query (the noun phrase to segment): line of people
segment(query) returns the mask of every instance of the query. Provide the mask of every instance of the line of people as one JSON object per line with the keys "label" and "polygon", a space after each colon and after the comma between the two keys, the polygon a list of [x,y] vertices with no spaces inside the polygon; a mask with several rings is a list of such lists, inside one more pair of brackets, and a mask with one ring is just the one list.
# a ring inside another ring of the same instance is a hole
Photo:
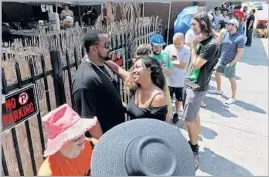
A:
{"label": "line of people", "polygon": [[[208,89],[212,73],[217,63],[221,64],[224,56],[229,56],[229,63],[235,64],[240,58],[239,54],[234,57],[237,45],[234,41],[240,41],[240,49],[242,45],[241,38],[233,34],[238,27],[238,23],[235,19],[228,21],[227,33],[223,34],[224,38],[220,39],[218,33],[212,29],[211,21],[208,13],[202,12],[194,15],[191,21],[191,30],[193,36],[186,34],[185,39],[183,34],[178,33],[173,36],[173,44],[169,45],[163,50],[165,43],[163,37],[159,34],[153,35],[150,40],[151,45],[143,44],[137,48],[131,69],[127,71],[111,61],[108,54],[110,45],[108,35],[99,30],[93,30],[85,35],[84,43],[87,53],[78,69],[75,73],[72,80],[72,95],[74,102],[73,109],[66,105],[57,108],[43,118],[48,135],[47,148],[44,155],[49,157],[44,161],[39,171],[39,175],[44,176],[56,175],[60,176],[79,175],[108,176],[157,175],[166,174],[166,176],[194,175],[199,166],[199,150],[198,139],[201,126],[199,112],[202,102]],[[178,119],[180,113],[184,119],[188,129],[189,141],[187,142],[177,129],[167,123],[171,117],[174,124]],[[124,89],[130,100],[127,106],[123,103],[116,88],[114,74],[120,76],[124,81]],[[172,116],[171,105],[174,94],[176,99],[176,113]],[[131,121],[125,122],[125,112],[130,116]],[[227,65],[223,66],[217,65],[217,72],[222,67],[227,70]],[[229,49],[228,55],[224,50]],[[188,63],[190,69],[186,70]],[[232,44],[227,40],[232,40]],[[235,73],[234,69],[231,74]]]}

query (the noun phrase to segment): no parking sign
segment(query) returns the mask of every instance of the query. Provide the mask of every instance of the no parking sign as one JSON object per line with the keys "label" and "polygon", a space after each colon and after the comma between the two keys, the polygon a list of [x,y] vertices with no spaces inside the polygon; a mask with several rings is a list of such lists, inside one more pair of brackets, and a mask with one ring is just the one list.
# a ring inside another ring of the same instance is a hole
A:
{"label": "no parking sign", "polygon": [[5,130],[13,127],[23,121],[38,113],[38,106],[36,97],[35,86],[36,85],[32,84],[24,88],[18,90],[5,96],[5,102],[3,102],[2,107],[2,122],[3,130]]}

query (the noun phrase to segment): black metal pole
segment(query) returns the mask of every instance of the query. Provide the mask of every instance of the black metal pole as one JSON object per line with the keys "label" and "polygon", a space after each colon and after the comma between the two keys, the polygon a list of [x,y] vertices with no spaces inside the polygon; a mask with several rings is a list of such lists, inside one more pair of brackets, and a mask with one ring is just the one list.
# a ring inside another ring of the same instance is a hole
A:
{"label": "black metal pole", "polygon": [[60,52],[58,51],[50,51],[50,56],[53,72],[53,80],[55,95],[56,101],[56,105],[57,107],[62,105],[66,103],[65,89],[64,86],[62,70],[62,61],[60,57]]}

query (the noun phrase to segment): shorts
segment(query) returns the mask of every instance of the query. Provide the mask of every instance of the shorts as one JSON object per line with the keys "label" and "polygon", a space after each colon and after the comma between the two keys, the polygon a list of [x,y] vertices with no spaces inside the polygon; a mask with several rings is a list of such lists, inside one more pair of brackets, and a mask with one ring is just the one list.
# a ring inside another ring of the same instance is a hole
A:
{"label": "shorts", "polygon": [[177,101],[182,102],[183,100],[183,87],[170,87],[169,85],[169,89],[171,98],[172,100],[174,93],[175,95]]}
{"label": "shorts", "polygon": [[206,91],[202,91],[202,92],[195,91],[189,88],[187,88],[186,91],[186,95],[184,107],[184,113],[183,117],[186,121],[190,122],[194,122],[196,120],[197,114],[198,114],[201,107],[201,103],[204,98],[206,94]]}
{"label": "shorts", "polygon": [[226,67],[228,66],[222,63],[223,62],[218,62],[218,64],[216,66],[216,72],[217,72],[221,73],[225,75],[225,77],[229,78],[233,78],[235,77],[236,65],[235,63],[233,66],[230,66]]}

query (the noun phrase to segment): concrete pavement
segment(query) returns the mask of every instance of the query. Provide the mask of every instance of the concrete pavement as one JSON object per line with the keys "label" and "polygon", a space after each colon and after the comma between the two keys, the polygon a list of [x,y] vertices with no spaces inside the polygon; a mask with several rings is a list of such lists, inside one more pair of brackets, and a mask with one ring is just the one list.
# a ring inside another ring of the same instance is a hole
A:
{"label": "concrete pavement", "polygon": [[[222,88],[224,92],[223,96],[208,94],[204,102],[208,105],[208,109],[200,109],[202,125],[199,141],[201,153],[200,162],[200,168],[196,173],[199,177],[200,175],[229,176],[239,176],[268,175],[268,39],[253,38],[253,42],[252,47],[245,48],[243,56],[237,65],[237,82],[238,86],[237,99],[237,103],[227,106],[222,103],[231,95],[230,82],[224,77],[222,77]],[[212,90],[216,85],[214,76],[210,84]],[[186,130],[179,128],[183,135],[188,139]],[[178,122],[177,126],[182,128],[182,122]]]}

